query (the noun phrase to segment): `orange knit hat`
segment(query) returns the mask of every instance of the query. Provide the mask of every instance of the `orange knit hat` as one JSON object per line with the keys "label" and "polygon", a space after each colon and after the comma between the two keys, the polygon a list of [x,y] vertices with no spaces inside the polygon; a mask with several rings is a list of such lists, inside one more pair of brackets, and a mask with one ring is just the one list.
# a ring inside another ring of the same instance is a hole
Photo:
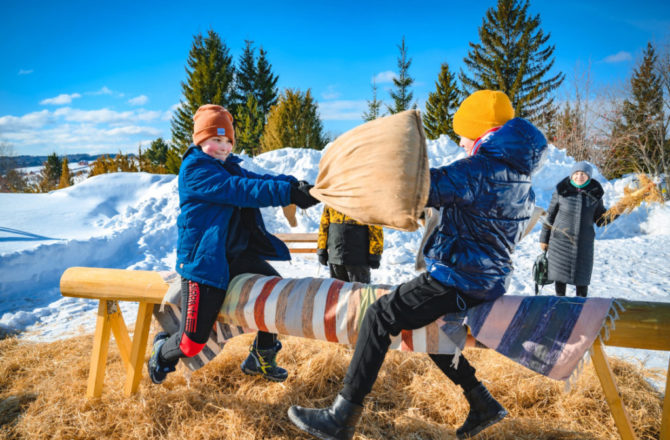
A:
{"label": "orange knit hat", "polygon": [[193,118],[194,122],[193,137],[194,144],[198,145],[209,138],[217,136],[225,136],[230,139],[231,143],[235,144],[235,137],[233,125],[233,117],[226,109],[221,106],[212,104],[207,104],[198,108]]}
{"label": "orange knit hat", "polygon": [[481,90],[470,94],[461,104],[454,115],[453,120],[453,126],[454,132],[460,136],[475,140],[492,128],[504,125],[509,120],[514,118],[514,109],[509,99],[506,94],[500,91],[485,90]]}

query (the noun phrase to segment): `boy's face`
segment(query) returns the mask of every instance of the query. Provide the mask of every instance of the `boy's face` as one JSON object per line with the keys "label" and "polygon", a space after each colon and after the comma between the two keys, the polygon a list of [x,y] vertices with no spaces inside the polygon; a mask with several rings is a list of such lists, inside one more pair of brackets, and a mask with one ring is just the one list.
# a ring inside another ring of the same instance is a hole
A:
{"label": "boy's face", "polygon": [[470,156],[473,148],[475,144],[475,141],[465,137],[461,136],[459,146],[464,148],[465,150],[467,155]]}
{"label": "boy's face", "polygon": [[233,146],[229,138],[225,136],[216,136],[207,139],[200,144],[202,151],[211,156],[220,160],[225,161],[226,159],[232,151]]}

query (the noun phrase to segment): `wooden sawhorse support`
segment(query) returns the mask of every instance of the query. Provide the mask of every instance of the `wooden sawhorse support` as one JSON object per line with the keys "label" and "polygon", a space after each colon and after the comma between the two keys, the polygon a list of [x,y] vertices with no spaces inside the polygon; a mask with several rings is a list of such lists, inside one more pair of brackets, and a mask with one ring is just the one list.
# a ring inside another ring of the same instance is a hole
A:
{"label": "wooden sawhorse support", "polygon": [[[168,288],[167,284],[157,272],[74,267],[66,270],[61,278],[61,292],[63,296],[99,299],[98,318],[86,396],[99,397],[102,392],[110,334],[113,333],[119,347],[127,375],[123,391],[127,395],[134,393],[138,388],[144,366],[144,358],[152,314],[153,306],[160,303]],[[625,308],[605,344],[609,346],[670,351],[670,303],[618,300]],[[636,439],[601,343],[598,339],[592,346],[592,360],[615,423],[622,439],[627,440]],[[118,307],[118,301],[139,301],[139,308],[132,342]],[[670,375],[666,379],[666,391],[664,400],[660,440],[670,440]]]}

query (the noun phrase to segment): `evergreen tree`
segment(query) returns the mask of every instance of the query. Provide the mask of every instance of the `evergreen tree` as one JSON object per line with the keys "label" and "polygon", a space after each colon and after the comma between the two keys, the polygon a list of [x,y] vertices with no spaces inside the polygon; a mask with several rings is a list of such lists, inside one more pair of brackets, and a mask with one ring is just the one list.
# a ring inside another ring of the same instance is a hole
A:
{"label": "evergreen tree", "polygon": [[236,151],[245,151],[248,155],[253,156],[260,152],[260,139],[263,132],[265,119],[259,107],[256,99],[252,93],[248,93],[245,105],[239,109],[235,118],[236,122]]}
{"label": "evergreen tree", "polygon": [[616,178],[628,173],[641,172],[657,175],[661,174],[670,154],[667,139],[667,128],[664,123],[663,100],[664,96],[662,80],[657,69],[657,56],[652,44],[648,43],[639,66],[634,69],[630,82],[631,89],[629,97],[623,101],[620,110],[620,118],[613,125],[610,138],[611,148],[606,169],[606,178]]}
{"label": "evergreen tree", "polygon": [[271,108],[266,126],[261,139],[261,147],[264,152],[287,147],[298,148],[311,148],[319,150],[326,146],[327,140],[323,134],[322,124],[318,114],[317,106],[313,99],[309,89],[304,94],[297,90],[286,89],[279,99],[277,104]]}
{"label": "evergreen tree", "polygon": [[276,85],[278,81],[278,76],[272,73],[272,67],[267,58],[267,53],[261,46],[259,56],[256,63],[256,78],[254,94],[262,114],[267,118],[271,107],[277,103],[278,93]]}
{"label": "evergreen tree", "polygon": [[540,27],[541,22],[539,14],[533,17],[528,15],[529,0],[498,0],[497,7],[488,9],[479,30],[480,43],[470,43],[470,50],[464,61],[469,71],[469,76],[462,71],[459,76],[467,94],[483,89],[500,90],[507,94],[515,109],[516,116],[527,118],[539,125],[551,119],[545,114],[554,110],[552,92],[560,86],[565,76],[561,73],[552,76],[548,76],[554,64],[553,54],[555,47],[547,44],[551,34],[545,34]]}
{"label": "evergreen tree", "polygon": [[400,54],[397,61],[398,69],[398,73],[397,77],[393,78],[393,83],[397,90],[389,92],[394,103],[393,107],[387,106],[388,112],[391,114],[395,114],[409,109],[413,96],[413,92],[411,92],[410,87],[413,84],[414,80],[409,74],[409,68],[411,65],[412,60],[407,58],[407,48],[405,44],[405,38],[403,35],[401,43],[398,47]]}
{"label": "evergreen tree", "polygon": [[237,114],[243,106],[247,105],[247,98],[249,94],[257,93],[257,89],[256,84],[257,78],[255,54],[255,49],[252,45],[253,41],[245,40],[245,47],[236,71],[235,101],[234,108],[231,109],[232,114]]}
{"label": "evergreen tree", "polygon": [[60,180],[62,169],[62,164],[61,160],[55,152],[48,156],[46,161],[44,162],[40,180],[37,189],[40,192],[48,192],[57,188]]}
{"label": "evergreen tree", "polygon": [[177,173],[181,162],[181,156],[192,142],[193,116],[198,108],[205,104],[216,104],[228,108],[233,104],[232,94],[233,90],[234,68],[228,48],[215,31],[209,30],[206,38],[199,34],[194,37],[193,45],[189,53],[186,70],[187,80],[182,82],[183,98],[171,121],[172,140],[171,157],[172,172]]}
{"label": "evergreen tree", "polygon": [[70,171],[67,156],[62,161],[62,166],[61,173],[58,186],[58,189],[69,187],[73,184],[73,178]]}
{"label": "evergreen tree", "polygon": [[368,111],[363,113],[362,117],[365,122],[370,121],[376,119],[381,116],[381,108],[382,102],[377,99],[377,87],[376,82],[373,78],[372,88],[373,96],[372,101],[367,100],[368,106]]}
{"label": "evergreen tree", "polygon": [[460,93],[457,86],[455,77],[450,71],[447,63],[443,63],[437,80],[435,84],[436,88],[435,92],[430,93],[426,105],[426,112],[423,116],[423,123],[428,139],[437,139],[440,135],[445,134],[456,143],[460,141],[459,137],[453,130],[453,116],[459,105],[459,97]]}
{"label": "evergreen tree", "polygon": [[[167,155],[169,147],[167,143],[160,137],[151,142],[150,147],[146,151],[144,155],[146,160],[154,167],[165,166],[167,159]],[[140,153],[141,155],[141,148]]]}

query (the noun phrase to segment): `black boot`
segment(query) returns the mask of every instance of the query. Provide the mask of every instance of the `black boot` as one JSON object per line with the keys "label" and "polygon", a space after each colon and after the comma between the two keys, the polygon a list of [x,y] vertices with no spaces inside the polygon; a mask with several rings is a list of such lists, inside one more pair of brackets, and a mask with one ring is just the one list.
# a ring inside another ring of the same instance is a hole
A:
{"label": "black boot", "polygon": [[331,407],[323,409],[311,409],[298,406],[291,406],[288,411],[288,415],[291,421],[301,429],[323,440],[349,440],[353,438],[355,428],[362,414],[363,406],[344,399],[339,393]]}
{"label": "black boot", "polygon": [[266,379],[276,382],[282,382],[286,380],[288,376],[288,371],[276,365],[276,358],[277,354],[282,348],[280,341],[276,341],[273,347],[266,349],[258,349],[256,339],[251,346],[249,355],[241,365],[241,368],[244,373],[250,375],[260,375]]}
{"label": "black boot", "polygon": [[484,385],[480,384],[464,394],[470,405],[470,410],[465,422],[456,432],[459,439],[469,438],[474,436],[486,428],[502,420],[508,413],[492,396]]}

